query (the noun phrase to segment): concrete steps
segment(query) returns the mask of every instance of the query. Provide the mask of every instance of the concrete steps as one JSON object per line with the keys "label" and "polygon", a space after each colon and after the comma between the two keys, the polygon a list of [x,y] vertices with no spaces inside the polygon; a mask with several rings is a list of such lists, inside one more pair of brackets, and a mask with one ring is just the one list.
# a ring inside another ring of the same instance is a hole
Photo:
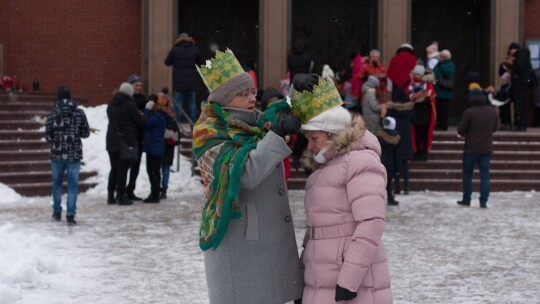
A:
{"label": "concrete steps", "polygon": [[[20,94],[15,97],[0,93],[0,182],[12,188],[20,194],[26,196],[36,196],[51,195],[52,187],[52,178],[50,170],[49,146],[44,137],[43,124],[40,120],[44,119],[53,108],[55,103],[55,96],[48,94]],[[81,172],[79,180],[79,192],[81,193],[96,185],[85,180],[95,175],[95,172]],[[80,105],[85,100],[76,100]],[[64,191],[66,191],[66,183],[64,183]]]}

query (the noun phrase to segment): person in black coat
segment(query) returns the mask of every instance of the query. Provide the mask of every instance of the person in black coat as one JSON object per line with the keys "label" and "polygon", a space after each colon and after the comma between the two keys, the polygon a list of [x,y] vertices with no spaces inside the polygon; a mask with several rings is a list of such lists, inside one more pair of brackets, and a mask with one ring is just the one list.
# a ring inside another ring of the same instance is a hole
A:
{"label": "person in black coat", "polygon": [[[107,114],[109,121],[106,137],[106,150],[108,151],[111,168],[108,181],[108,197],[107,204],[131,205],[133,202],[126,197],[126,184],[127,172],[131,164],[129,161],[122,160],[120,156],[120,139],[130,146],[139,146],[140,141],[139,136],[138,129],[146,124],[146,119],[142,113],[138,109],[132,97],[133,93],[133,88],[131,84],[127,83],[122,83],[118,91],[114,93],[112,99],[107,108]],[[116,200],[115,197],[115,190],[116,192]]]}
{"label": "person in black coat", "polygon": [[516,43],[511,43],[508,50],[509,57],[514,59],[509,62],[508,67],[512,74],[510,92],[511,99],[510,102],[500,107],[501,124],[501,128],[508,128],[511,124],[511,118],[510,103],[514,103],[514,122],[515,124],[513,130],[518,131],[526,131],[527,125],[527,119],[526,106],[524,97],[526,89],[533,86],[535,80],[530,60],[530,55],[528,49],[520,47],[520,45]]}
{"label": "person in black coat", "polygon": [[[137,200],[141,200],[141,198],[136,196],[134,192],[136,187],[136,181],[139,174],[141,159],[143,150],[139,148],[139,154],[138,161],[131,163],[129,170],[129,180],[128,184],[126,188],[126,197],[130,200],[134,201]],[[140,76],[133,74],[128,77],[127,82],[132,85],[134,93],[133,94],[133,98],[136,104],[138,109],[143,113],[147,101],[147,97],[142,92],[142,82]],[[139,139],[142,144],[144,131],[143,126],[138,128]]]}
{"label": "person in black coat", "polygon": [[175,111],[177,115],[177,120],[181,122],[181,110],[184,102],[187,102],[189,108],[188,112],[191,120],[194,122],[196,121],[196,99],[195,90],[199,77],[198,73],[196,69],[196,64],[201,64],[200,55],[193,38],[186,33],[181,33],[174,43],[174,47],[169,52],[165,60],[165,65],[169,66],[173,66],[173,85],[174,95],[176,102],[175,107]]}

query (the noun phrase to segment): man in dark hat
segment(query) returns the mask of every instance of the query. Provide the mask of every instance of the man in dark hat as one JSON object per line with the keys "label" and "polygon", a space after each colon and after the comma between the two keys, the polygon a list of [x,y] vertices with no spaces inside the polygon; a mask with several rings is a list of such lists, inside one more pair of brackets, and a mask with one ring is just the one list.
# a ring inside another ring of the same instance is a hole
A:
{"label": "man in dark hat", "polygon": [[47,115],[46,124],[45,137],[50,146],[50,154],[53,183],[52,187],[53,209],[53,219],[60,222],[62,209],[61,203],[63,179],[64,173],[67,171],[68,186],[66,220],[68,225],[76,225],[75,217],[76,211],[76,204],[78,193],[78,182],[80,167],[80,162],[83,156],[81,138],[87,138],[89,135],[89,126],[85,114],[82,110],[77,108],[75,101],[71,99],[71,94],[70,89],[66,86],[59,86],[57,90],[57,102],[54,109]]}
{"label": "man in dark hat", "polygon": [[482,89],[477,83],[474,82],[469,85],[469,97],[470,107],[463,114],[457,129],[458,137],[464,137],[465,141],[462,167],[463,193],[462,199],[456,203],[462,206],[470,206],[472,190],[472,176],[475,164],[478,164],[480,175],[480,208],[487,208],[487,204],[489,195],[490,175],[490,162],[493,151],[493,134],[497,129],[498,124],[496,111],[491,105],[486,104],[486,97]]}

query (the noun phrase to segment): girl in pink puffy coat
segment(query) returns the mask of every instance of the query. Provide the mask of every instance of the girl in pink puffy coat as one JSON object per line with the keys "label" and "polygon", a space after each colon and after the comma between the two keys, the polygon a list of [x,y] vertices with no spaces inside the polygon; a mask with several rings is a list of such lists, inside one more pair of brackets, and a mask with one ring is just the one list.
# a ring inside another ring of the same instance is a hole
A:
{"label": "girl in pink puffy coat", "polygon": [[365,128],[364,120],[358,116],[353,118],[349,112],[340,106],[335,106],[314,117],[302,125],[302,129],[309,142],[304,161],[306,166],[313,170],[306,184],[305,205],[308,226],[303,246],[302,261],[305,268],[304,275],[305,286],[303,296],[303,303],[318,304],[341,303],[392,303],[392,296],[388,266],[382,238],[385,224],[386,190],[386,171],[380,160],[381,148],[377,138]]}

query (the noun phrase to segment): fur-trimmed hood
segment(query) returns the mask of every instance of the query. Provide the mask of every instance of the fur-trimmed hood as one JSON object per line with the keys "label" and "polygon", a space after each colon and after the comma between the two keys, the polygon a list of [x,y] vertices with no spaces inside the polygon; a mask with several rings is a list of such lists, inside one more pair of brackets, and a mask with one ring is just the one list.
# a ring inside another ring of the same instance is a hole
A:
{"label": "fur-trimmed hood", "polygon": [[[338,155],[342,155],[354,150],[371,150],[377,153],[380,158],[381,154],[381,148],[376,136],[367,130],[363,118],[356,114],[353,118],[351,126],[332,136],[328,143],[328,150],[325,154],[326,159],[329,160]],[[303,156],[303,163],[305,167],[315,171],[317,169],[322,165],[314,161],[314,153],[306,149]]]}

